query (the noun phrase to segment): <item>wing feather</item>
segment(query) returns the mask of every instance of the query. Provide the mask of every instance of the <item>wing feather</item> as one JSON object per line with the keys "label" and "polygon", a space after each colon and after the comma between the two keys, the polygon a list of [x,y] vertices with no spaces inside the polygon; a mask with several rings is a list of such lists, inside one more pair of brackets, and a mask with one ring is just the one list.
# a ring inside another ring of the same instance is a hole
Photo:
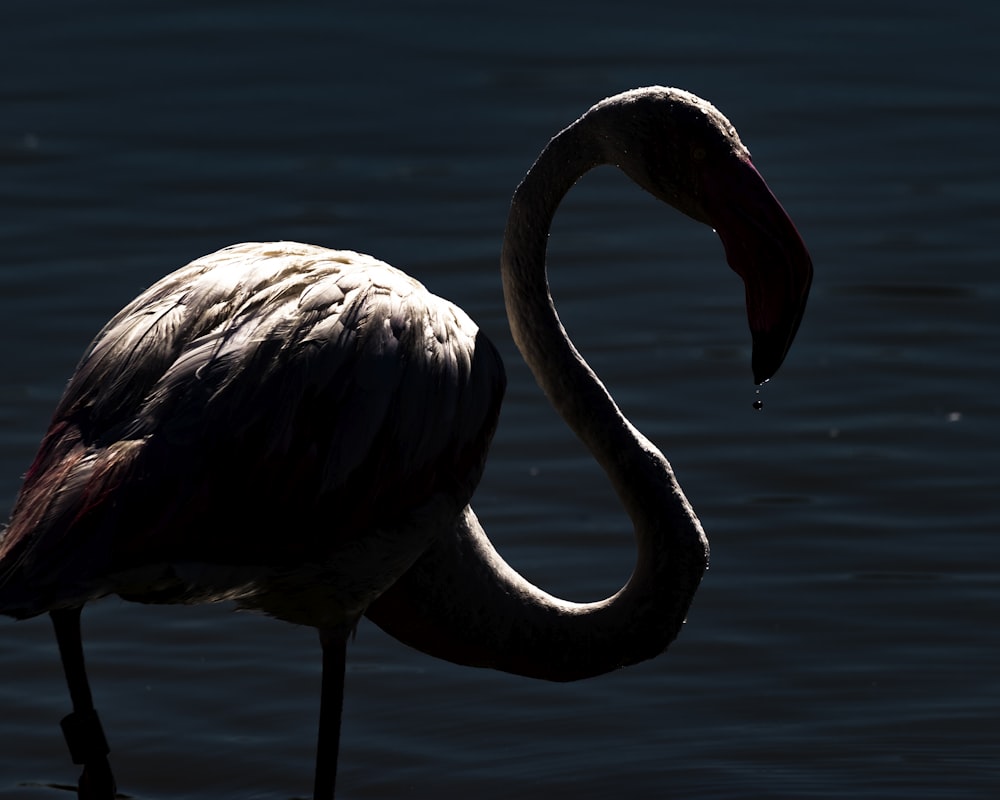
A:
{"label": "wing feather", "polygon": [[478,482],[501,402],[505,379],[498,353],[464,313],[401,272],[365,255],[290,243],[237,245],[198,260],[153,285],[108,322],[87,350],[65,392],[0,541],[0,609],[12,613],[38,613],[50,605],[117,590],[112,575],[156,563],[208,562],[244,565],[318,563],[376,531],[398,530],[434,496],[445,494],[464,507]]}

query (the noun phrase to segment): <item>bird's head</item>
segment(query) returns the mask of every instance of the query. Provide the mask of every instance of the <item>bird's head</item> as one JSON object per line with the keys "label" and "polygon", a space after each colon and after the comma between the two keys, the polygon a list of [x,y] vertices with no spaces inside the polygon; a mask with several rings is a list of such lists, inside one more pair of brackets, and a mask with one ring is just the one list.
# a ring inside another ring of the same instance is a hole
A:
{"label": "bird's head", "polygon": [[796,228],[751,162],[750,154],[727,118],[707,101],[679,89],[652,87],[628,92],[604,100],[588,112],[605,147],[607,160],[614,163],[647,191],[691,217],[712,227],[722,239],[729,265],[744,280],[748,320],[753,340],[753,371],[756,384],[766,382],[779,368],[792,342],[802,317],[812,279],[812,262]]}

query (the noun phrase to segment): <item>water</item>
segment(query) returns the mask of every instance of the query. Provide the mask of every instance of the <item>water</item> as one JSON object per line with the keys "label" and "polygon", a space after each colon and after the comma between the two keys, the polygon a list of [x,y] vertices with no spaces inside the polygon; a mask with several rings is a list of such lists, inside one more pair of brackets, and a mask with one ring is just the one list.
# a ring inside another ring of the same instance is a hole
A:
{"label": "water", "polygon": [[[505,353],[512,385],[476,509],[506,556],[535,582],[577,600],[614,592],[632,567],[628,527],[600,473],[546,405],[515,354],[503,319],[496,256],[510,192],[549,136],[603,96],[650,82],[680,85],[712,99],[734,122],[810,248],[818,271],[810,306],[789,360],[766,390],[766,410],[754,412],[740,288],[711,233],[664,209],[610,169],[585,177],[557,217],[551,245],[552,282],[566,326],[635,422],[667,451],[713,542],[713,560],[684,631],[666,656],[620,673],[564,687],[447,665],[413,653],[364,623],[351,647],[340,778],[343,797],[990,798],[1000,785],[1000,553],[996,497],[1000,423],[997,407],[1000,78],[994,65],[1000,14],[991,2],[843,2],[823,8],[772,2],[668,10],[656,3],[576,3],[572,14],[535,3],[506,2],[501,13],[473,4],[373,2],[360,11],[319,4],[8,2],[0,38],[0,239],[5,247],[0,276],[0,508],[8,509],[64,383],[87,341],[114,311],[164,272],[236,240],[289,238],[370,252],[408,271],[467,309]],[[146,608],[109,600],[87,609],[84,622],[92,678],[122,790],[139,799],[305,796],[311,782],[319,661],[314,632],[222,608]],[[69,706],[47,620],[0,620],[0,798],[67,796],[46,785],[75,781],[56,723]]]}

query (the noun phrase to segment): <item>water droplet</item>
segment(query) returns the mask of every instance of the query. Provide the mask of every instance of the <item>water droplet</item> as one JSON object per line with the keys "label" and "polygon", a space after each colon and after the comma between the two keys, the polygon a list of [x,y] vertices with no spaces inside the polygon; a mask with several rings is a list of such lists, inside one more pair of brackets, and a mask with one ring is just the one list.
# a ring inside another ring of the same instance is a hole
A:
{"label": "water droplet", "polygon": [[756,398],[753,402],[753,408],[758,411],[762,410],[763,406],[763,402],[760,398]]}

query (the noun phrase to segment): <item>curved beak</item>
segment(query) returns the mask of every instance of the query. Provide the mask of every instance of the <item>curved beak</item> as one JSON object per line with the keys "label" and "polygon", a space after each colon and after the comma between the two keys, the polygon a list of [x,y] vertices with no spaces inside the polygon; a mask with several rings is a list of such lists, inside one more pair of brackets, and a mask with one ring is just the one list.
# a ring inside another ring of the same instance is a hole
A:
{"label": "curved beak", "polygon": [[708,222],[717,232],[722,240],[729,265],[745,282],[747,314],[753,343],[752,366],[755,384],[761,384],[770,379],[781,365],[793,341],[805,308],[813,273],[811,259],[794,225],[749,159],[740,158],[709,168],[703,173],[704,191],[702,205]]}

